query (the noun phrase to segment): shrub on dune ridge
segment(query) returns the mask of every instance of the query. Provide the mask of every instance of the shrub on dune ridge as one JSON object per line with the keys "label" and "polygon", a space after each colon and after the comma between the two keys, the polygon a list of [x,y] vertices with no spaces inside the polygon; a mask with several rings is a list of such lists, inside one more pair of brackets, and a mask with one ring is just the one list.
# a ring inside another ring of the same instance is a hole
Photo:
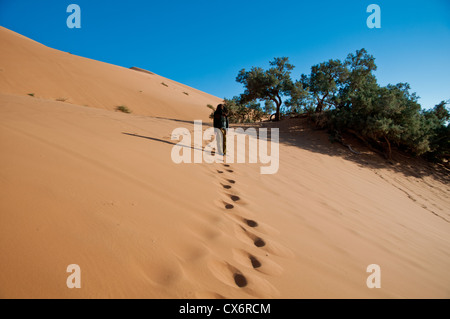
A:
{"label": "shrub on dune ridge", "polygon": [[126,107],[125,105],[121,105],[116,107],[116,111],[119,111],[125,113],[131,113],[131,110]]}
{"label": "shrub on dune ridge", "polygon": [[[264,110],[274,110],[270,107],[263,110],[260,106],[260,104],[253,101],[243,104],[239,98],[240,97],[234,97],[233,99],[229,99],[225,98],[223,103],[227,112],[228,118],[230,123],[250,123],[258,121],[261,121],[263,117],[268,115]],[[211,111],[209,118],[214,118],[215,107],[208,103],[207,106]]]}

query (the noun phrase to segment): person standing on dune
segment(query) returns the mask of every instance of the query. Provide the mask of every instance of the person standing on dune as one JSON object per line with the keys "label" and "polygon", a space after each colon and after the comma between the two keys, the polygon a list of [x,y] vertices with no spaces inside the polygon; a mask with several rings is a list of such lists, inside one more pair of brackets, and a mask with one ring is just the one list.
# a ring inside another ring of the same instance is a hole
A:
{"label": "person standing on dune", "polygon": [[214,128],[216,128],[220,130],[221,134],[218,133],[220,132],[216,132],[217,147],[220,155],[226,155],[226,133],[229,126],[228,118],[227,115],[227,111],[224,105],[219,103],[214,114],[213,124]]}

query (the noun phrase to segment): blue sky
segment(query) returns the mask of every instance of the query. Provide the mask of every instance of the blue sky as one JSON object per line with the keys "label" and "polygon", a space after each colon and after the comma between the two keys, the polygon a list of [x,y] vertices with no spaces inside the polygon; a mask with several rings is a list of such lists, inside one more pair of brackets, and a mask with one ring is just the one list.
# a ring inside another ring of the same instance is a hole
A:
{"label": "blue sky", "polygon": [[[309,73],[312,65],[331,59],[345,59],[347,54],[363,47],[376,58],[378,69],[375,74],[380,84],[408,82],[421,99],[419,101],[425,109],[431,107],[443,100],[450,99],[450,0],[346,0],[338,1],[318,0],[314,1],[216,0],[138,0],[118,1],[96,0],[0,0],[0,25],[24,35],[53,48],[94,59],[126,67],[137,66],[220,97],[230,97],[242,93],[243,87],[234,81],[240,69],[255,66],[266,68],[274,57],[287,56],[296,67],[293,72],[293,78],[299,78],[302,73]],[[369,29],[366,24],[368,4],[379,4],[381,11],[381,29]],[[69,15],[66,11],[68,5],[74,3],[81,7],[81,29],[69,29],[65,23]]]}

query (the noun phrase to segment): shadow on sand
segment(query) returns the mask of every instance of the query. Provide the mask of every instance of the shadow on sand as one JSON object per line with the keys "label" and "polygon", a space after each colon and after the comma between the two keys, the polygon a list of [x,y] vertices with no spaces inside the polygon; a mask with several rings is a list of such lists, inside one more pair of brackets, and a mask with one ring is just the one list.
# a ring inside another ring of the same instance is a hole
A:
{"label": "shadow on sand", "polygon": [[[190,121],[191,120],[185,120],[170,118],[162,117],[152,116],[148,116],[152,118],[166,120],[178,122],[185,123],[189,124],[194,125],[194,120]],[[212,126],[212,124],[207,122],[202,122],[202,125],[205,126]]]}
{"label": "shadow on sand", "polygon": [[[258,124],[245,127],[266,128],[279,128],[279,143],[297,147],[313,152],[323,154],[330,156],[336,156],[353,162],[362,167],[374,169],[385,169],[401,173],[405,176],[410,176],[418,178],[422,178],[428,176],[446,184],[450,184],[450,171],[442,165],[434,164],[423,159],[411,157],[398,151],[393,152],[393,156],[391,161],[386,160],[383,156],[370,150],[360,141],[354,137],[350,136],[344,136],[346,143],[351,145],[351,147],[362,154],[358,154],[352,153],[348,148],[339,143],[331,143],[329,135],[325,130],[317,130],[307,119],[297,118],[292,118],[283,120],[279,122],[262,122]],[[270,138],[270,133],[267,137]]]}
{"label": "shadow on sand", "polygon": [[[441,165],[431,163],[419,158],[410,157],[399,152],[393,152],[393,159],[389,161],[379,154],[369,150],[362,142],[350,136],[345,137],[346,143],[350,145],[361,154],[352,153],[349,149],[338,143],[331,143],[328,133],[324,130],[315,129],[311,123],[306,119],[302,118],[293,118],[283,120],[279,122],[264,122],[253,124],[235,124],[230,127],[241,127],[245,129],[250,127],[259,128],[279,128],[279,143],[297,147],[313,152],[331,156],[336,156],[353,162],[362,167],[373,169],[385,169],[398,172],[408,177],[422,178],[428,176],[433,178],[445,184],[450,184],[450,174],[449,170]],[[172,145],[179,145],[187,148],[201,150],[188,145],[183,145],[170,141],[152,137],[123,132],[122,134],[146,139]],[[167,120],[185,123],[194,125],[194,121],[160,117],[152,117],[158,119]],[[211,123],[205,123],[201,124],[205,126],[211,126]],[[270,139],[270,130],[268,130],[268,139]]]}
{"label": "shadow on sand", "polygon": [[132,136],[150,140],[163,143],[172,145],[176,145],[194,150],[196,150],[205,151],[202,149],[200,149],[192,146],[180,144],[175,142],[161,139],[152,137],[135,134],[132,133],[122,132],[122,134]]}

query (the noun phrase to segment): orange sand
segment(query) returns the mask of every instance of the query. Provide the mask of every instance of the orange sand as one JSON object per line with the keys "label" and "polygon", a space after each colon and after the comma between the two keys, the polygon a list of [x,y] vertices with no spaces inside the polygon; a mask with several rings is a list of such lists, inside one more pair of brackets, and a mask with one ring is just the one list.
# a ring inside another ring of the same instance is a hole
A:
{"label": "orange sand", "polygon": [[[260,164],[174,164],[170,155],[175,142],[169,139],[173,129],[184,126],[193,132],[192,120],[209,121],[206,103],[216,105],[220,99],[160,76],[107,64],[51,49],[4,28],[0,28],[0,248],[0,298],[365,298],[450,298],[450,188],[448,182],[425,172],[388,165],[370,154],[356,155],[341,146],[329,143],[324,132],[310,131],[302,120],[294,119],[275,124],[280,127],[280,168],[276,175],[260,175]],[[381,289],[368,289],[366,267],[377,263],[381,268]],[[78,264],[81,268],[81,289],[67,289],[68,264]],[[133,113],[112,112],[119,105],[126,105]]]}

